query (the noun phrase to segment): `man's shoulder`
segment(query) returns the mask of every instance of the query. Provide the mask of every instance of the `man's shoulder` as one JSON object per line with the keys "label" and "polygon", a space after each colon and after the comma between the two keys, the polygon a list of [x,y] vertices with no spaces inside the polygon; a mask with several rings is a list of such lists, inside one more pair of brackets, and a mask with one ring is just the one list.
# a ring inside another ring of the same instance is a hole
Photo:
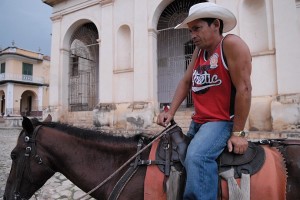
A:
{"label": "man's shoulder", "polygon": [[223,40],[223,43],[234,43],[244,41],[237,35],[233,34],[229,34],[225,36]]}
{"label": "man's shoulder", "polygon": [[227,34],[229,35],[226,35],[223,41],[223,48],[225,52],[229,51],[231,52],[240,51],[242,49],[246,49],[244,48],[248,46],[247,45],[242,38],[236,35],[232,34]]}

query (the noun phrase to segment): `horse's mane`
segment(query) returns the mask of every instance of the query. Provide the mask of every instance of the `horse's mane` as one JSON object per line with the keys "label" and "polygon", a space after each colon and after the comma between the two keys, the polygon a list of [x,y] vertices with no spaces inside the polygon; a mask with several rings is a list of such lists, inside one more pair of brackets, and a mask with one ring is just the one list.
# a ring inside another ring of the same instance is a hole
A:
{"label": "horse's mane", "polygon": [[91,129],[78,127],[68,124],[57,122],[34,122],[34,126],[40,125],[56,129],[67,134],[81,138],[85,140],[94,140],[110,142],[112,143],[115,142],[121,143],[119,142],[129,143],[133,142],[136,143],[141,136],[142,134],[135,135],[130,137],[120,136],[113,133],[107,133],[102,131]]}

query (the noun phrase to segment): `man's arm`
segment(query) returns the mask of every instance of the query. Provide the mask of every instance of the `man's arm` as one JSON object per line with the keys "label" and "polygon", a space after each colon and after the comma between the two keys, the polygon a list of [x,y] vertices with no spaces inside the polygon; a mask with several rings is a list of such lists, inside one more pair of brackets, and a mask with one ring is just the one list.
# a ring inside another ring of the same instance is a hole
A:
{"label": "man's arm", "polygon": [[[233,128],[232,132],[244,130],[245,124],[249,113],[251,102],[251,92],[252,90],[250,77],[251,73],[252,66],[251,61],[251,55],[248,47],[242,39],[237,36],[233,35],[228,35],[224,40],[224,52],[226,57],[230,75],[233,83],[236,89],[234,121]],[[246,139],[241,137],[235,136],[232,135],[228,142],[228,147],[229,151],[233,151],[240,154],[244,153],[248,147],[248,143]]]}
{"label": "man's arm", "polygon": [[173,118],[177,110],[183,101],[186,97],[191,87],[193,69],[195,61],[197,57],[199,51],[200,50],[196,47],[193,53],[191,62],[190,62],[186,71],[183,77],[178,84],[174,95],[171,104],[169,111],[160,113],[157,118],[157,124],[164,126],[167,126],[169,123]]}

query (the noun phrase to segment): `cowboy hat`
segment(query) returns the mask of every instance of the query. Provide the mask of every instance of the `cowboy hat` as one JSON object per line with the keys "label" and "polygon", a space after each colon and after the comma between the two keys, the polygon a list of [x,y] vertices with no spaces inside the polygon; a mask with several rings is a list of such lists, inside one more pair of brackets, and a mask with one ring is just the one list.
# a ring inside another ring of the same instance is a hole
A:
{"label": "cowboy hat", "polygon": [[210,2],[207,2],[203,3],[199,3],[192,6],[189,11],[188,17],[181,23],[175,27],[175,29],[186,28],[188,28],[188,23],[193,21],[197,19],[206,18],[214,18],[222,20],[224,25],[223,30],[223,32],[227,32],[233,29],[236,25],[237,21],[235,17],[232,12],[225,8],[216,4]]}

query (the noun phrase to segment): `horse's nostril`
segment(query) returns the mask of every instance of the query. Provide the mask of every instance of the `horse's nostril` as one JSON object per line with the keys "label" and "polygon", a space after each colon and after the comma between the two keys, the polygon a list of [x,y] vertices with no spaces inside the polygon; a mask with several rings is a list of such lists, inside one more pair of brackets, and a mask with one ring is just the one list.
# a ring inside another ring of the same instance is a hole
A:
{"label": "horse's nostril", "polygon": [[7,197],[3,196],[3,200],[6,200],[6,198]]}

